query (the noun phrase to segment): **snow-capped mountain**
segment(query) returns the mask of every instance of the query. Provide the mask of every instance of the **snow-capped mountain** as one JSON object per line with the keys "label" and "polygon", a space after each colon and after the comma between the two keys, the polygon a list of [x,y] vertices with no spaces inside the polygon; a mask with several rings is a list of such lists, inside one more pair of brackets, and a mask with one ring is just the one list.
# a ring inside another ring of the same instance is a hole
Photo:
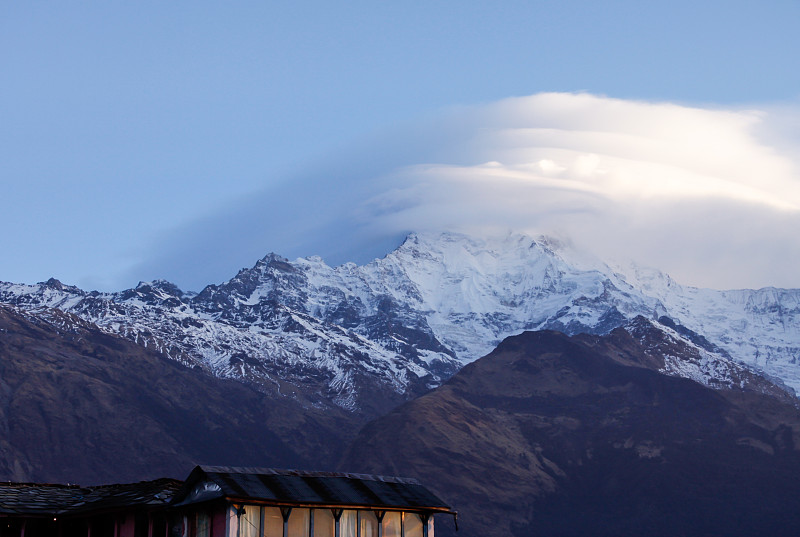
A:
{"label": "snow-capped mountain", "polygon": [[[797,405],[796,394],[779,379],[770,378],[752,366],[735,361],[706,339],[665,317],[658,320],[649,320],[639,316],[613,331],[611,335],[616,335],[620,331],[626,332],[639,346],[632,352],[620,352],[618,348],[608,354],[612,359],[626,365],[634,365],[646,367],[667,375],[690,379],[709,388],[756,392],[769,395]],[[622,338],[616,338],[617,343]]]}
{"label": "snow-capped mountain", "polygon": [[[756,367],[800,390],[800,290],[718,291],[681,286],[660,272],[633,267],[614,270],[600,261],[586,259],[558,241],[515,234],[489,239],[444,233],[411,235],[395,251],[368,264],[330,267],[318,256],[290,261],[272,253],[221,285],[210,285],[197,294],[184,292],[168,282],[156,280],[119,293],[87,292],[53,280],[35,285],[0,283],[0,301],[25,309],[54,308],[68,312],[187,364],[220,376],[238,378],[318,405],[331,403],[354,410],[391,405],[439,384],[464,365],[488,353],[504,338],[527,330],[553,329],[567,333],[604,334],[638,316],[656,320],[675,337],[702,343],[706,373],[713,376],[715,359],[729,359]],[[687,368],[674,364],[665,372],[692,377]],[[392,394],[387,400],[369,396],[378,393]]]}
{"label": "snow-capped mountain", "polygon": [[[340,326],[324,322],[305,313],[267,299],[250,303],[239,301],[234,289],[244,279],[243,272],[224,286],[228,295],[211,286],[199,295],[185,294],[168,282],[160,281],[139,284],[136,288],[116,293],[89,293],[53,280],[33,286],[3,285],[1,301],[50,319],[55,311],[63,310],[96,324],[104,330],[121,335],[147,348],[156,350],[188,366],[201,368],[216,376],[238,379],[318,406],[332,403],[353,411],[362,410],[370,414],[384,410],[438,383],[440,379],[429,372],[432,367],[400,354]],[[266,257],[252,270],[257,271],[271,263]],[[372,397],[377,391],[381,397]]]}

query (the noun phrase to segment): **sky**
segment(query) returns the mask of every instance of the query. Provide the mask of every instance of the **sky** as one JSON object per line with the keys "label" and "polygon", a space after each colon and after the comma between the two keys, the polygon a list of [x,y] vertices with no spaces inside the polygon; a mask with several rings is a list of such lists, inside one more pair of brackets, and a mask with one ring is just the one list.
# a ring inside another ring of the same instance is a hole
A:
{"label": "sky", "polygon": [[800,4],[793,1],[622,2],[555,1],[493,2],[432,0],[425,2],[114,2],[4,3],[0,8],[0,167],[1,189],[0,281],[32,283],[54,277],[85,289],[118,290],[161,277],[193,291],[226,280],[270,251],[289,257],[320,255],[330,263],[364,262],[388,252],[410,231],[448,230],[481,233],[509,230],[562,235],[603,257],[628,258],[663,269],[684,284],[722,288],[775,286],[800,288],[800,162],[800,72],[793,64],[799,45]]}

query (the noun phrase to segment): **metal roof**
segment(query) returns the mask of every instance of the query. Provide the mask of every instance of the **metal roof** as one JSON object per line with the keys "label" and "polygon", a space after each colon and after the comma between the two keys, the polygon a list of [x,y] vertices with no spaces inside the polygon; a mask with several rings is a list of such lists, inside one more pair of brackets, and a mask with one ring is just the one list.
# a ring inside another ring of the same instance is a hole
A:
{"label": "metal roof", "polygon": [[262,502],[286,505],[318,505],[332,507],[364,507],[444,511],[450,512],[449,506],[414,479],[358,474],[323,472],[308,472],[296,470],[282,470],[267,468],[199,466],[193,470],[184,487],[175,497],[176,504],[182,505],[220,498],[227,498],[232,500]]}
{"label": "metal roof", "polygon": [[166,506],[183,483],[173,479],[159,479],[128,484],[120,484],[85,487],[73,485],[16,483],[0,483],[0,514],[11,515],[63,515],[90,511],[111,510],[124,507],[141,506]]}

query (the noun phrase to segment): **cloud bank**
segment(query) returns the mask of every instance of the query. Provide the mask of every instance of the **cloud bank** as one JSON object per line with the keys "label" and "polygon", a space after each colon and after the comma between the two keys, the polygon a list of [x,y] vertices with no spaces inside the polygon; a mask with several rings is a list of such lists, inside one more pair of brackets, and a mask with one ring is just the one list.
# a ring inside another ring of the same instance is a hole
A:
{"label": "cloud bank", "polygon": [[351,260],[364,262],[388,252],[407,232],[448,230],[479,234],[513,231],[555,234],[606,259],[631,260],[663,270],[684,284],[718,288],[778,286],[800,288],[800,177],[796,150],[800,143],[787,135],[785,115],[765,110],[727,110],[622,100],[583,94],[546,93],[449,111],[441,116],[404,127],[353,147],[352,152],[323,163],[200,222],[195,222],[167,236],[137,272],[152,277],[165,277],[193,289],[226,279],[272,250],[288,257],[320,255],[333,265]]}

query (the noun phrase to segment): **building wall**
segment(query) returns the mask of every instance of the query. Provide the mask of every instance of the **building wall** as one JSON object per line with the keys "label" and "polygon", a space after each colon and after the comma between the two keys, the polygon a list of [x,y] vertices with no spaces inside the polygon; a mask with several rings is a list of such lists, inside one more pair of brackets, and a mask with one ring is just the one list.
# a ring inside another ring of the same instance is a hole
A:
{"label": "building wall", "polygon": [[226,509],[222,508],[216,508],[211,511],[211,537],[223,537],[226,535],[227,527],[227,517],[228,513]]}
{"label": "building wall", "polygon": [[[226,512],[228,533],[214,533],[210,536],[200,535],[192,535],[191,537],[279,537],[434,537],[434,524],[432,515],[425,521],[415,512],[387,512],[381,516],[374,510],[338,510],[297,508],[290,510],[285,525],[282,511],[276,507],[247,505],[239,510],[232,505]],[[223,524],[219,523],[216,527],[221,529]]]}
{"label": "building wall", "polygon": [[135,518],[133,514],[126,514],[120,516],[117,523],[118,525],[118,532],[117,537],[135,537],[135,528],[136,530]]}

